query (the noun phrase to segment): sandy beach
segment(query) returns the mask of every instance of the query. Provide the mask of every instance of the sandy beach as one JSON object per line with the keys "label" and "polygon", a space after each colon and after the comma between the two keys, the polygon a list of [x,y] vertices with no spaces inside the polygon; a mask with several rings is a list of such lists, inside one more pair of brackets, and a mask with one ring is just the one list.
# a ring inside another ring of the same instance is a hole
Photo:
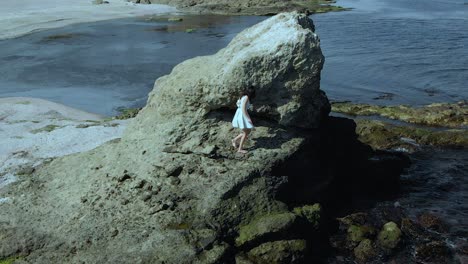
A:
{"label": "sandy beach", "polygon": [[0,7],[0,40],[17,37],[23,35],[40,30],[60,27],[76,23],[87,22],[152,14],[176,13],[178,9],[165,5],[161,5],[153,4],[149,5],[139,4],[134,4],[125,0],[108,0],[108,4],[94,5],[91,0],[44,0],[40,1],[34,0],[19,0],[17,1],[3,1]]}

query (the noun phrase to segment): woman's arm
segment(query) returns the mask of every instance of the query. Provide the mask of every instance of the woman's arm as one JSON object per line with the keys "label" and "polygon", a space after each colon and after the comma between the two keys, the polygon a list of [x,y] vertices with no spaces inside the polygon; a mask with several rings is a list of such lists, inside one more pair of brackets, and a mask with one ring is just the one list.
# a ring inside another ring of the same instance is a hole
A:
{"label": "woman's arm", "polygon": [[243,100],[242,105],[242,111],[244,115],[248,118],[249,123],[253,124],[249,115],[246,108],[248,100],[249,100],[248,96],[246,96],[246,100]]}

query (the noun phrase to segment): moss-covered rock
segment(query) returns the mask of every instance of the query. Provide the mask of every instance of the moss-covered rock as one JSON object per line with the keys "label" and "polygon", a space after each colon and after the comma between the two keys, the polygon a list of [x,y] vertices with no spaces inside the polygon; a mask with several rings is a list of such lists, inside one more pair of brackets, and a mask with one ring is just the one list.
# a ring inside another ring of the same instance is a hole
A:
{"label": "moss-covered rock", "polygon": [[348,102],[338,102],[332,103],[332,111],[335,112],[356,116],[361,115],[379,115],[387,118],[404,121],[410,123],[425,125],[458,128],[468,126],[468,101],[461,101],[457,103],[436,103],[421,107],[412,107],[404,105],[392,106],[383,106],[364,104],[356,104]]}
{"label": "moss-covered rock", "polygon": [[297,215],[305,218],[310,224],[316,228],[318,228],[320,223],[321,212],[321,208],[320,204],[316,203],[317,204],[310,205],[306,205],[301,207],[297,207],[293,209],[293,212]]}
{"label": "moss-covered rock", "polygon": [[352,225],[348,228],[347,233],[347,238],[350,243],[352,243],[356,244],[367,238],[371,237],[376,234],[376,229],[370,226],[366,226]]}
{"label": "moss-covered rock", "polygon": [[114,119],[124,120],[125,119],[133,118],[138,114],[141,109],[142,108],[126,108],[124,109],[119,109],[120,114],[114,117]]}
{"label": "moss-covered rock", "polygon": [[378,235],[378,240],[379,244],[383,249],[387,250],[391,250],[397,247],[398,243],[400,242],[401,236],[401,231],[396,223],[392,222],[389,222],[384,225],[382,229]]}
{"label": "moss-covered rock", "polygon": [[399,149],[403,148],[411,151],[417,149],[418,144],[439,146],[446,147],[468,147],[468,131],[460,129],[434,130],[427,128],[420,128],[408,126],[402,126],[391,124],[385,122],[373,120],[357,119],[356,121],[356,132],[359,136],[359,140],[364,143],[369,145],[374,149]]}
{"label": "moss-covered rock", "polygon": [[[323,0],[295,0],[283,1],[261,0],[254,1],[248,0],[239,0],[235,1],[229,0],[144,0],[153,3],[174,5],[182,10],[196,11],[202,13],[244,15],[273,15],[281,12],[296,11],[304,13],[321,13],[335,11],[340,11],[349,10],[349,8],[345,8],[333,5],[335,1]],[[132,0],[133,2],[142,3],[143,0]]]}
{"label": "moss-covered rock", "polygon": [[349,228],[352,225],[364,225],[368,216],[368,214],[364,212],[356,212],[358,213],[354,213],[341,218],[337,218],[341,228],[345,230]]}
{"label": "moss-covered rock", "polygon": [[258,246],[254,248],[248,252],[248,257],[253,263],[262,264],[270,264],[293,263],[303,263],[306,255],[307,244],[305,240],[284,240],[280,241],[268,242]]}
{"label": "moss-covered rock", "polygon": [[0,264],[14,264],[16,261],[21,259],[23,257],[15,256],[11,256],[13,257],[9,257],[4,259],[0,259]]}
{"label": "moss-covered rock", "polygon": [[353,250],[355,258],[360,262],[366,263],[367,262],[374,257],[377,256],[377,251],[375,246],[373,242],[369,239],[365,239],[360,242],[358,246]]}
{"label": "moss-covered rock", "polygon": [[272,213],[258,217],[248,224],[240,227],[239,234],[235,241],[236,246],[241,246],[248,243],[258,241],[265,237],[287,232],[293,225],[296,219],[296,215],[292,213],[286,212],[281,212],[277,213]]}
{"label": "moss-covered rock", "polygon": [[49,125],[48,125],[44,127],[32,130],[30,132],[34,134],[44,132],[51,132],[58,128],[62,127],[60,126],[51,124]]}

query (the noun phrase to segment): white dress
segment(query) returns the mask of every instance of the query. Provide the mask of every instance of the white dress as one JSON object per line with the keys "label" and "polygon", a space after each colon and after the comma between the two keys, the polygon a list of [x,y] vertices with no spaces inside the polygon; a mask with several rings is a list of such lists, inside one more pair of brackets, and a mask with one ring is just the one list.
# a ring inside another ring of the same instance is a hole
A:
{"label": "white dress", "polygon": [[[246,116],[245,116],[242,110],[242,104],[246,99],[247,101],[247,96],[243,96],[241,99],[237,100],[237,109],[233,119],[232,122],[233,127],[234,127],[242,129],[248,128],[246,129],[252,129],[253,125],[247,121],[250,119]],[[250,104],[251,103],[247,102],[246,106],[246,110],[250,108]]]}

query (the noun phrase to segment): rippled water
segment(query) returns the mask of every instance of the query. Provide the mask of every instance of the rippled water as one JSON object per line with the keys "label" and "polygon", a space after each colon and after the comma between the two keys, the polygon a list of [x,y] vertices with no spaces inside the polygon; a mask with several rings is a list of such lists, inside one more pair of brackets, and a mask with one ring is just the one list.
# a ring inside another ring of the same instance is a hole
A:
{"label": "rippled water", "polygon": [[[36,33],[15,39],[0,41],[0,97],[15,96],[31,96],[47,99],[92,112],[108,115],[116,114],[119,107],[136,107],[143,106],[156,78],[170,72],[173,66],[194,56],[211,54],[224,47],[238,32],[266,18],[260,17],[197,16],[186,18],[182,23],[148,22],[142,19],[121,19],[75,25]],[[414,0],[410,2],[401,0],[340,0],[339,5],[354,7],[353,11],[313,15],[326,60],[322,76],[322,87],[331,99],[384,104],[408,103],[416,105],[444,101],[456,101],[468,98],[468,11],[468,6],[459,0]],[[49,35],[76,34],[68,39],[45,40]],[[194,33],[185,33],[187,28],[198,28]],[[383,94],[388,100],[374,100]]]}
{"label": "rippled water", "polygon": [[[105,115],[115,115],[118,107],[138,107],[144,105],[156,78],[169,73],[176,64],[195,56],[211,54],[225,46],[240,31],[265,18],[252,17],[196,16],[185,18],[183,22],[158,22],[151,22],[141,18],[121,19],[73,25],[58,29],[49,30],[14,39],[0,41],[0,97],[17,96],[29,96],[43,98],[88,111]],[[65,34],[72,34],[67,38],[51,39],[46,38]],[[197,28],[193,33],[185,33],[186,29]]]}
{"label": "rippled water", "polygon": [[[329,13],[313,17],[322,41],[322,49],[326,57],[326,61],[322,77],[322,87],[331,98],[338,100],[349,100],[368,103],[389,104],[403,103],[417,105],[445,101],[450,102],[468,98],[468,6],[458,0],[414,0],[410,1],[394,0],[347,0],[338,2],[345,6],[355,7],[354,11],[342,13]],[[394,96],[392,101],[379,101],[373,100],[383,93],[389,93]]]}

